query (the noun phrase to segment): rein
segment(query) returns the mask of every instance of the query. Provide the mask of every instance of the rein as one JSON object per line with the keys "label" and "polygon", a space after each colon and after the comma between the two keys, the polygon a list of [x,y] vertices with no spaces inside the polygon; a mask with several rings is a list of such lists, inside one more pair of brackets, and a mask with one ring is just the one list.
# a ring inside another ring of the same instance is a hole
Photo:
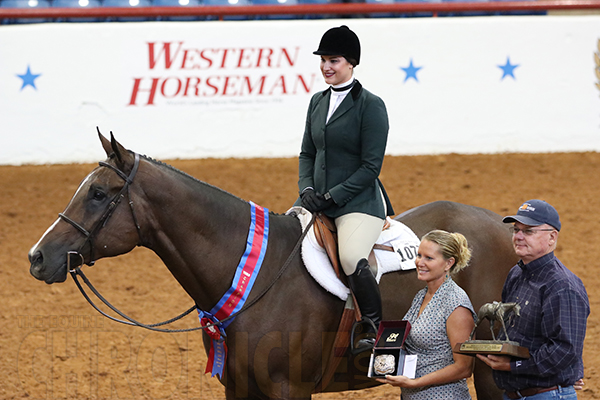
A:
{"label": "rein", "polygon": [[[225,322],[232,319],[252,306],[268,292],[285,272],[300,249],[303,241],[315,220],[315,214],[313,214],[311,220],[302,233],[295,246],[278,273],[270,284],[255,298],[244,305],[240,310],[217,322],[186,329],[171,329],[158,327],[172,323],[184,317],[197,308],[196,304],[174,318],[154,324],[144,324],[126,315],[106,300],[90,282],[81,269],[84,264],[84,257],[81,253],[84,246],[89,243],[90,247],[90,261],[86,265],[93,266],[93,241],[95,236],[106,224],[123,198],[127,195],[134,222],[138,233],[138,237],[141,241],[141,230],[135,213],[134,204],[130,197],[129,187],[132,183],[139,166],[139,154],[135,152],[135,162],[131,172],[128,176],[120,170],[112,165],[105,162],[99,162],[100,166],[109,168],[117,173],[125,182],[123,187],[117,195],[111,201],[101,217],[89,232],[80,224],[68,217],[63,213],[58,214],[60,218],[71,225],[87,238],[77,251],[67,251],[67,269],[83,296],[94,309],[104,316],[116,322],[132,326],[136,326],[154,331],[172,333],[195,331],[221,325]],[[78,279],[78,274],[98,299],[125,320],[118,319],[103,312],[91,299]],[[77,265],[71,268],[71,256],[80,257]]]}

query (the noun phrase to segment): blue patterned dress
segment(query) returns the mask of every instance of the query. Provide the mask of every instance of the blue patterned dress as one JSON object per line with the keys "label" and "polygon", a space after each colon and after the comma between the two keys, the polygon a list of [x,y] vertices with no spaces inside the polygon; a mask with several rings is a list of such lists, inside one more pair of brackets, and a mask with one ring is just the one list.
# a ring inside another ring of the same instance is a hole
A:
{"label": "blue patterned dress", "polygon": [[[470,310],[475,321],[476,315],[472,305],[465,291],[450,278],[445,280],[435,293],[419,317],[418,313],[428,288],[423,289],[417,293],[408,312],[403,319],[408,320],[412,327],[405,343],[406,350],[410,354],[418,354],[416,372],[416,377],[423,376],[454,363],[451,345],[446,332],[446,322],[450,315],[457,307],[461,306]],[[402,400],[443,400],[452,399],[456,400],[471,399],[465,378],[461,380],[447,384],[430,386],[414,389],[402,388]]]}

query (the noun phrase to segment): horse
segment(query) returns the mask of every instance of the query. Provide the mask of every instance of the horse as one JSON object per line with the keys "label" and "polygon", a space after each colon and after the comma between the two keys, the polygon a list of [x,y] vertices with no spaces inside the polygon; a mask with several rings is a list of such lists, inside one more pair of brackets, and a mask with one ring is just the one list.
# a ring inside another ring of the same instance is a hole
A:
{"label": "horse", "polygon": [[502,303],[494,301],[494,302],[485,304],[481,306],[478,312],[475,326],[471,334],[472,338],[476,329],[481,322],[487,318],[490,322],[490,330],[493,340],[496,340],[496,336],[494,333],[494,325],[495,321],[500,322],[505,336],[505,341],[509,340],[504,320],[505,320],[506,313],[512,311],[519,318],[521,306],[517,303],[512,302],[508,303]]}
{"label": "horse", "polygon": [[[28,253],[31,276],[48,284],[65,281],[72,265],[91,265],[98,259],[126,254],[137,246],[144,246],[155,252],[200,310],[210,310],[230,287],[238,262],[244,253],[251,219],[252,204],[161,162],[128,150],[117,141],[112,133],[109,140],[97,131],[107,158],[87,175],[64,210]],[[248,298],[253,305],[237,315],[226,329],[228,352],[221,380],[227,399],[310,399],[313,393],[358,390],[379,385],[375,380],[366,377],[369,352],[353,355],[347,350],[328,384],[322,382],[325,367],[332,356],[332,348],[345,303],[321,287],[307,271],[299,254],[293,252],[302,235],[302,228],[296,217],[269,212],[269,239],[261,269]],[[500,297],[503,283],[509,270],[516,262],[509,231],[501,222],[500,216],[483,208],[447,201],[435,201],[402,213],[395,218],[410,227],[419,237],[434,229],[461,232],[468,240],[473,251],[471,265],[455,279],[468,293],[475,307]],[[380,281],[384,320],[400,320],[407,311],[416,292],[424,286],[412,270],[385,274]],[[501,399],[501,393],[495,386],[488,367],[477,360],[474,373],[478,399]],[[203,330],[203,340],[208,355],[211,339]],[[416,258],[416,249],[406,249],[408,258]],[[287,262],[289,266],[282,274],[282,265]],[[481,339],[489,335],[481,332]]]}

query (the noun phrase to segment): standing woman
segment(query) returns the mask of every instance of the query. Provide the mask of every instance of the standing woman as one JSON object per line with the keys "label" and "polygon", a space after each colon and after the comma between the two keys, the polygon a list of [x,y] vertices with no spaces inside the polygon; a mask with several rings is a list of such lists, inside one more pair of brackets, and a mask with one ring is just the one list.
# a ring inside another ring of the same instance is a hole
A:
{"label": "standing woman", "polygon": [[383,383],[388,383],[402,388],[402,400],[420,400],[443,399],[464,400],[471,399],[466,380],[472,373],[474,357],[453,353],[452,349],[456,344],[468,340],[474,326],[476,315],[466,292],[455,283],[451,277],[467,266],[471,255],[466,238],[461,233],[451,233],[435,229],[424,236],[420,244],[416,260],[418,279],[425,282],[428,286],[417,293],[404,319],[409,321],[412,327],[405,343],[408,354],[417,354],[417,368],[414,380],[403,376],[394,376],[386,375],[385,379],[377,379]]}
{"label": "standing woman", "polygon": [[[299,160],[299,201],[303,207],[314,213],[321,211],[335,221],[338,237],[340,261],[363,316],[371,320],[377,329],[382,317],[381,297],[377,283],[370,269],[367,258],[382,229],[386,215],[394,215],[391,203],[378,177],[382,167],[388,135],[388,117],[384,102],[378,97],[367,91],[354,77],[353,70],[360,62],[360,43],[357,35],[345,25],[328,30],[322,37],[318,50],[313,53],[320,56],[320,69],[329,88],[312,96],[309,104]],[[355,347],[369,349],[374,345],[376,332],[370,324],[366,324],[366,335]]]}

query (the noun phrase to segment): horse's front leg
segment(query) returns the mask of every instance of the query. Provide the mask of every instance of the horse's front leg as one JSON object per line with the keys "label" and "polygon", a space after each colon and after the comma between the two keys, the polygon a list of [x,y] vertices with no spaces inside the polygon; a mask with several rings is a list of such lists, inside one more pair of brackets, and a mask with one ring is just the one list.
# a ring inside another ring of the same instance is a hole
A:
{"label": "horse's front leg", "polygon": [[475,334],[475,332],[478,326],[481,321],[478,319],[475,324],[473,329],[472,330],[471,334],[470,332],[469,340],[472,340]]}
{"label": "horse's front leg", "polygon": [[499,320],[501,321],[504,334],[505,334],[506,341],[509,341],[509,339],[505,325],[504,319]]}
{"label": "horse's front leg", "polygon": [[495,322],[494,320],[490,320],[490,329],[492,337],[492,340],[496,341],[496,337],[494,333],[494,322]]}

